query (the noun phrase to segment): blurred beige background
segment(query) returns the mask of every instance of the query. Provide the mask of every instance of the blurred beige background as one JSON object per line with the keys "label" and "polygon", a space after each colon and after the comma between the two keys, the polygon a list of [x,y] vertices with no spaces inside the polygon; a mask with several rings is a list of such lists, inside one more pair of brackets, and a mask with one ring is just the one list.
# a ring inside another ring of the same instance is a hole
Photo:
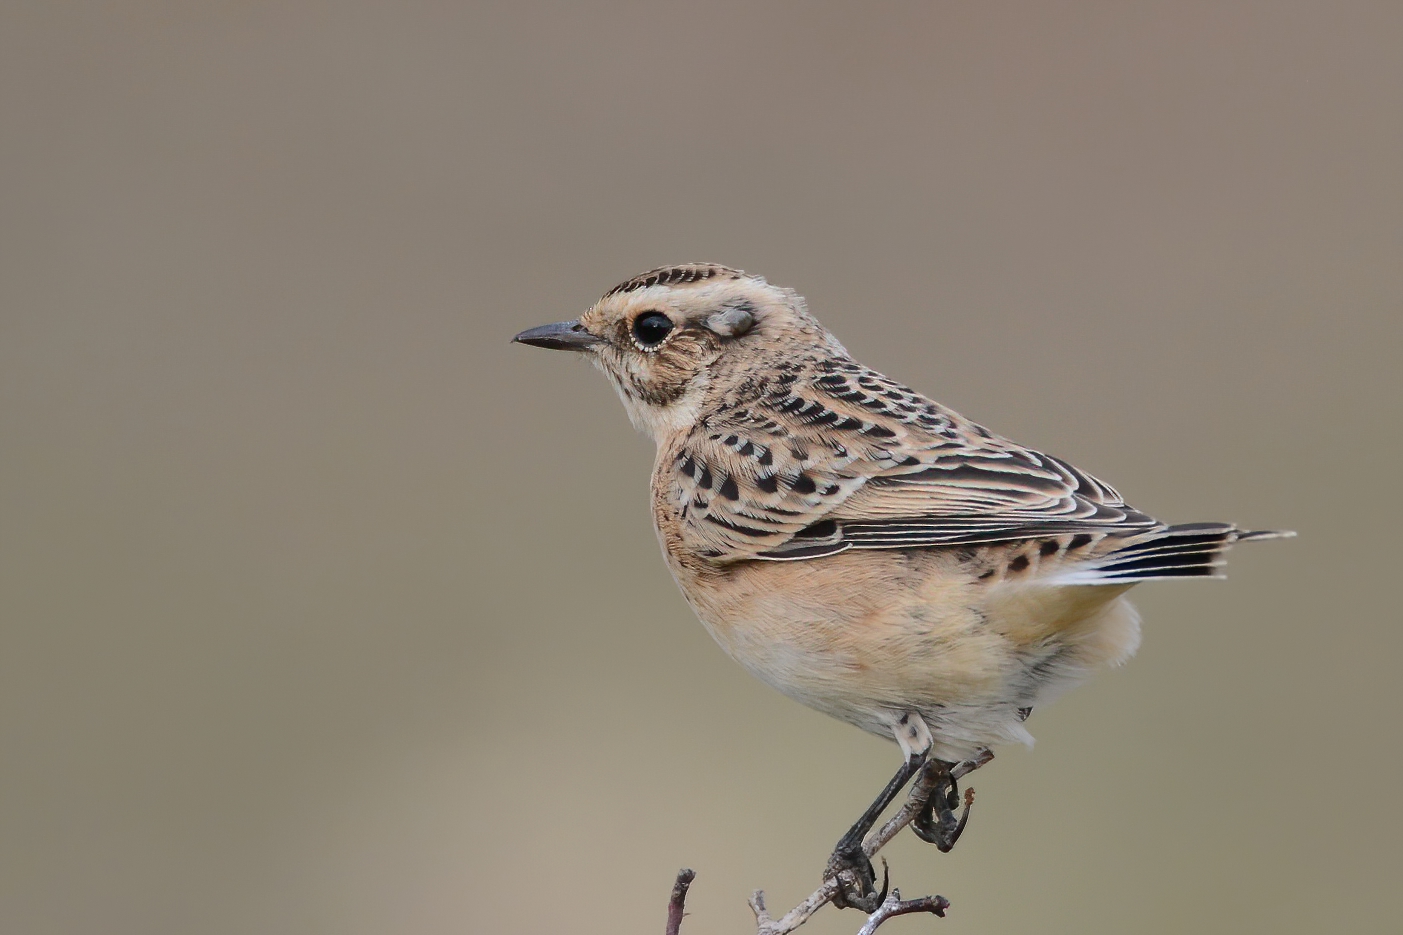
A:
{"label": "blurred beige background", "polygon": [[[1401,930],[1398,545],[1403,336],[1403,7],[1396,3],[489,4],[49,3],[0,4],[0,930],[9,933],[643,933],[660,931],[674,870],[697,868],[685,935],[753,932],[744,897],[756,886],[785,908],[813,889],[830,846],[896,765],[895,748],[776,696],[723,657],[683,605],[657,554],[644,494],[652,456],[599,376],[575,361],[506,343],[520,328],[575,315],[617,280],[662,262],[715,259],[798,288],[856,356],[1015,438],[1073,459],[1160,516],[1297,528],[1300,539],[1236,551],[1230,582],[1141,587],[1146,639],[1138,658],[1031,718],[1037,751],[1007,750],[982,774],[970,832],[950,856],[905,839],[891,850],[896,885],[953,899],[949,920],[901,919],[888,930],[969,933],[1383,932]],[[861,917],[827,910],[805,932],[853,933]]]}

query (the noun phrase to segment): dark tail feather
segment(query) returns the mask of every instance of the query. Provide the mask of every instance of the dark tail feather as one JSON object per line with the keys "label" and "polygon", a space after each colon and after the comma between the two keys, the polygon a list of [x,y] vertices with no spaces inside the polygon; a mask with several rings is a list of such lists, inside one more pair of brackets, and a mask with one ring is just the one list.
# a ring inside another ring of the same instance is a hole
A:
{"label": "dark tail feather", "polygon": [[1294,538],[1297,534],[1295,531],[1285,530],[1260,530],[1256,531],[1239,531],[1237,538],[1237,542],[1263,539]]}
{"label": "dark tail feather", "polygon": [[1110,585],[1179,578],[1221,578],[1227,549],[1237,542],[1257,539],[1286,538],[1296,535],[1288,531],[1243,531],[1230,524],[1214,523],[1198,523],[1167,527],[1135,542],[1091,560],[1051,579],[1052,583]]}

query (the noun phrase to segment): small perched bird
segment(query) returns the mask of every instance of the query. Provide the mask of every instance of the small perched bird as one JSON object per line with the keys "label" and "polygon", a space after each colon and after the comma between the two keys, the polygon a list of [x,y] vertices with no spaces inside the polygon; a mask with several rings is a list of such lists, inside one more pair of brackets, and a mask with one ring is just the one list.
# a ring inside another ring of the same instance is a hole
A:
{"label": "small perched bird", "polygon": [[[1127,505],[1115,488],[1060,459],[1023,447],[857,362],[808,311],[802,297],[754,275],[711,263],[653,269],[613,287],[578,319],[523,331],[515,342],[584,353],[614,385],[632,422],[658,445],[650,492],[655,529],[677,585],[710,633],[732,658],[769,685],[808,706],[898,743],[904,755],[902,769],[840,843],[826,873],[847,873],[838,904],[872,908],[875,873],[861,851],[862,837],[925,760],[946,765],[987,759],[992,745],[1033,741],[1024,723],[1032,711],[1102,667],[1127,661],[1140,643],[1139,618],[1124,593],[1139,581],[1219,576],[1226,550],[1236,542],[1290,534],[1244,531],[1228,523],[1165,524]],[[953,777],[938,788],[916,833],[948,850],[963,827]]]}

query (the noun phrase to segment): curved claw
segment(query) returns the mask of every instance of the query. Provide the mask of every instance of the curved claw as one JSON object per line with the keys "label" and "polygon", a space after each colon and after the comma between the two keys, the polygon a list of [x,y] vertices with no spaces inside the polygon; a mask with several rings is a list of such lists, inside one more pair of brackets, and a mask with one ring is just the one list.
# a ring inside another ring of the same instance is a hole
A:
{"label": "curved claw", "polygon": [[952,810],[959,806],[960,800],[958,784],[957,780],[952,773],[949,780],[949,785],[946,791],[946,805],[948,809]]}
{"label": "curved claw", "polygon": [[[879,893],[875,894],[872,900],[873,904],[879,906],[886,901],[888,894],[890,890],[889,867],[885,858],[882,858],[883,868],[883,880],[882,887]],[[874,909],[868,911],[871,912],[876,910]]]}

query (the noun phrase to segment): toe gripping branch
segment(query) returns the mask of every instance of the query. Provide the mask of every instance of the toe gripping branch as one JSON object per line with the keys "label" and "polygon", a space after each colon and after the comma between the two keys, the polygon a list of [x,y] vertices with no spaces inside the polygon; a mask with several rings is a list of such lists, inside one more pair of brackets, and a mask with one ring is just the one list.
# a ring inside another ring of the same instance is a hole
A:
{"label": "toe gripping branch", "polygon": [[[932,758],[915,758],[904,762],[882,792],[837,844],[825,869],[824,877],[835,881],[838,887],[832,901],[838,908],[857,908],[872,914],[887,900],[889,876],[884,862],[883,886],[877,891],[875,870],[869,856],[908,821],[916,835],[926,842],[935,844],[942,852],[949,852],[960,837],[966,825],[974,796],[973,788],[966,789],[960,814],[956,818],[955,811],[962,804],[957,779],[992,760],[992,754],[986,751],[977,758],[955,764]],[[919,774],[902,815],[892,820],[898,826],[869,849],[863,842],[883,812],[917,772]]]}
{"label": "toe gripping branch", "polygon": [[937,766],[936,780],[930,794],[912,819],[911,826],[913,832],[924,842],[935,844],[942,853],[948,853],[959,839],[965,828],[974,798],[974,788],[967,788],[964,795],[963,806],[957,819],[953,811],[960,806],[958,780],[948,764],[933,760],[926,767]]}

